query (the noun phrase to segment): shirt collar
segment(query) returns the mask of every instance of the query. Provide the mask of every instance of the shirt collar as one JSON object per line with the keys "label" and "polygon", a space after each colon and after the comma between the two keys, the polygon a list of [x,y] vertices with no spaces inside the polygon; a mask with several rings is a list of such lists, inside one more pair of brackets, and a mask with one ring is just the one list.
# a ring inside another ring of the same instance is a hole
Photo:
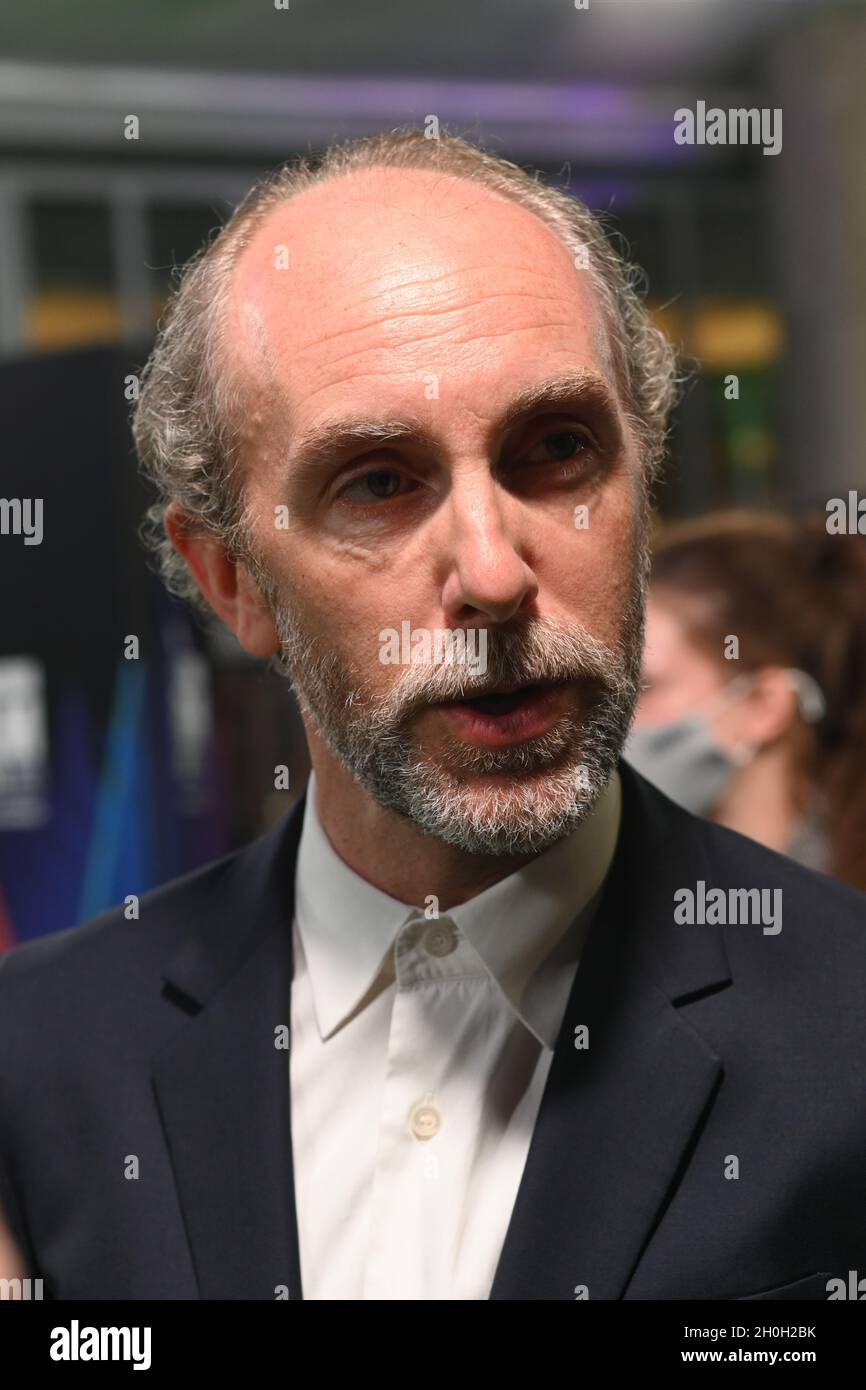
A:
{"label": "shirt collar", "polygon": [[[463,904],[443,912],[467,939],[526,1026],[547,1046],[553,1048],[564,1002],[549,983],[563,967],[569,984],[592,911],[613,857],[620,822],[621,794],[619,776],[615,771],[589,818],[547,851]],[[395,936],[408,921],[424,916],[424,907],[400,902],[370,884],[346,864],[331,846],[317,813],[315,775],[310,773],[296,868],[296,918],[309,976],[320,1035],[325,1040],[357,1009],[386,965]]]}

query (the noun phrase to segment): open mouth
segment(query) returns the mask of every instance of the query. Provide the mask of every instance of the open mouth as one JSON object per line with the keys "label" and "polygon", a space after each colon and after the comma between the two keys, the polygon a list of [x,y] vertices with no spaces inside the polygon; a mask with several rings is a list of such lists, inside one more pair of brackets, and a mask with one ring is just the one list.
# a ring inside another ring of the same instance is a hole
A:
{"label": "open mouth", "polygon": [[493,748],[500,748],[541,736],[552,728],[563,712],[563,694],[569,682],[561,680],[547,680],[514,685],[503,685],[461,700],[443,702],[437,707],[450,725],[452,733],[459,739]]}
{"label": "open mouth", "polygon": [[473,710],[488,716],[504,716],[532,703],[541,695],[550,691],[552,687],[560,686],[564,682],[547,680],[514,686],[503,686],[478,696],[448,703]]}
{"label": "open mouth", "polygon": [[548,683],[532,683],[509,690],[500,690],[488,692],[481,696],[458,702],[484,714],[491,715],[504,715],[512,712],[533,699]]}

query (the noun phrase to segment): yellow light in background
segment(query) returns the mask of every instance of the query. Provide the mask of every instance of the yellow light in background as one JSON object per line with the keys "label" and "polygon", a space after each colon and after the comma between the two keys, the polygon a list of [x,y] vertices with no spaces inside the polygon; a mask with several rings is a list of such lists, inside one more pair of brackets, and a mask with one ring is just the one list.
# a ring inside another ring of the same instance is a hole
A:
{"label": "yellow light in background", "polygon": [[651,307],[653,321],[677,347],[699,360],[701,366],[710,371],[728,371],[740,369],[760,369],[771,365],[778,359],[784,345],[784,329],[781,317],[773,305],[757,301],[743,302],[704,302],[697,304],[691,312],[676,304]]}
{"label": "yellow light in background", "polygon": [[116,297],[108,291],[86,290],[54,290],[40,292],[32,297],[27,305],[26,324],[26,337],[29,346],[45,351],[101,342],[116,342],[121,336],[121,313]]}
{"label": "yellow light in background", "polygon": [[649,306],[653,322],[674,345],[681,348],[685,347],[686,334],[683,315],[675,306],[665,305]]}
{"label": "yellow light in background", "polygon": [[784,329],[780,315],[772,305],[759,302],[705,303],[699,306],[691,320],[687,341],[689,349],[707,370],[760,369],[771,365],[779,358],[784,342]]}

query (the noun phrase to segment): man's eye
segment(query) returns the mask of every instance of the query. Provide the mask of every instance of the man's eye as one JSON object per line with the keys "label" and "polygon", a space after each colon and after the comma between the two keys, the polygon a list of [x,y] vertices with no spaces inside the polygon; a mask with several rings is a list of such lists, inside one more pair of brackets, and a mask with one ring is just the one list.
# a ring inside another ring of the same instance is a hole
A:
{"label": "man's eye", "polygon": [[398,492],[402,481],[401,476],[395,469],[379,469],[370,471],[352,480],[339,494],[340,500],[347,499],[356,502],[365,502],[387,500]]}
{"label": "man's eye", "polygon": [[574,429],[565,429],[552,432],[544,436],[527,454],[529,463],[540,464],[555,462],[563,463],[578,458],[589,450],[590,442],[584,434]]}

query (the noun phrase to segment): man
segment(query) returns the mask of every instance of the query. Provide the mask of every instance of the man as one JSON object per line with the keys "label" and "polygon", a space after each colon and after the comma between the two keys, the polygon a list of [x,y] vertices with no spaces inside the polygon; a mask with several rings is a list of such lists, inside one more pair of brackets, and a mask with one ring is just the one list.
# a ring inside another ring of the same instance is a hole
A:
{"label": "man", "polygon": [[143,897],[135,923],[117,909],[86,925],[13,951],[0,968],[0,1199],[25,1266],[54,1298],[548,1299],[826,1297],[828,1278],[866,1265],[866,1220],[859,1194],[866,1135],[860,1088],[866,919],[862,897],[679,809],[618,761],[639,685],[648,485],[661,454],[673,359],[590,214],[572,199],[458,140],[407,134],[346,146],[257,188],[186,274],[146,373],[134,425],[140,456],[160,489],[147,532],[173,589],[214,610],[247,650],[290,676],[304,720],[314,775],[298,806],[252,845]]}

